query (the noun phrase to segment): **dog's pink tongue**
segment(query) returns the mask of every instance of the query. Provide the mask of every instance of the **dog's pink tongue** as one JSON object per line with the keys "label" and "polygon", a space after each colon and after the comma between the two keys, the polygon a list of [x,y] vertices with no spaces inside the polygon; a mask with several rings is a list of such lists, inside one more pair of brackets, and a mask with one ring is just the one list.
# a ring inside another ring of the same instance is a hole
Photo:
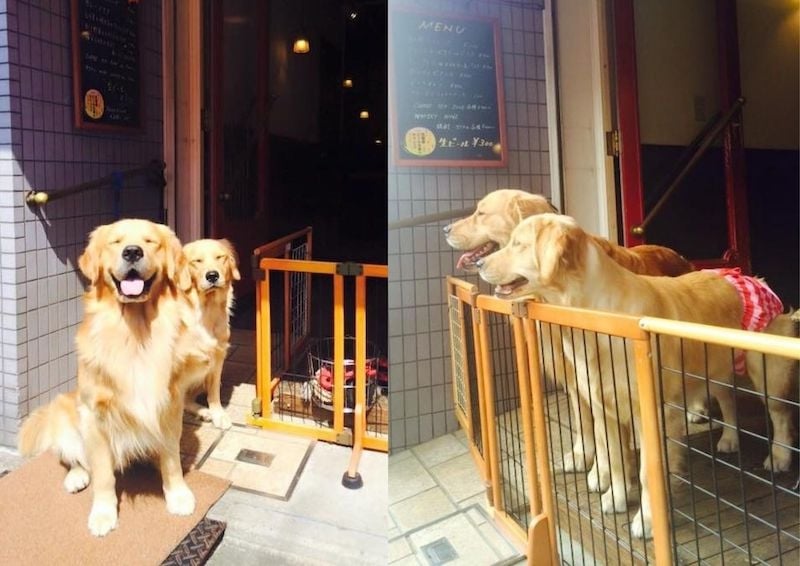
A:
{"label": "dog's pink tongue", "polygon": [[120,282],[120,288],[123,294],[127,296],[136,296],[140,295],[143,291],[144,287],[144,280],[138,278],[136,279],[126,279]]}
{"label": "dog's pink tongue", "polygon": [[464,264],[471,263],[472,257],[472,252],[468,252],[463,254],[459,257],[459,258],[457,262],[456,268],[459,269],[463,268]]}

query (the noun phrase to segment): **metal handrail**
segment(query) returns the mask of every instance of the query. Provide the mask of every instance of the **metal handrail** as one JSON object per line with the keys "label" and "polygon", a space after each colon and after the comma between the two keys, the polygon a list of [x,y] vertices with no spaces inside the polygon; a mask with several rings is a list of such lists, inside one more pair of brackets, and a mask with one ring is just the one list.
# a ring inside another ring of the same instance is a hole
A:
{"label": "metal handrail", "polygon": [[74,185],[58,191],[53,192],[30,190],[25,196],[26,204],[33,206],[41,206],[49,202],[84,191],[109,186],[119,186],[126,179],[144,174],[151,174],[154,185],[159,183],[162,188],[167,184],[164,175],[165,165],[164,161],[154,160],[147,164],[122,171],[116,171],[104,177]]}
{"label": "metal handrail", "polygon": [[[691,155],[683,166],[676,172],[669,175],[667,179],[672,179],[666,184],[667,188],[663,192],[656,203],[640,224],[631,228],[632,234],[643,235],[646,227],[669,199],[685,177],[704,154],[708,148],[724,129],[738,113],[746,102],[745,97],[739,97],[729,109],[715,122],[712,128],[706,126],[688,148],[691,152]],[[679,163],[684,160],[686,153],[679,159]],[[702,138],[701,142],[698,138]]]}

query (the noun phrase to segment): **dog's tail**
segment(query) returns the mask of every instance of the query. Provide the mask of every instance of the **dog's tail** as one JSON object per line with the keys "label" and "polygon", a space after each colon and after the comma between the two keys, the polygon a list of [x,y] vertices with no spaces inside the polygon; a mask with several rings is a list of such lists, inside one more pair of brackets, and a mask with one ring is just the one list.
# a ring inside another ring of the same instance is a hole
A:
{"label": "dog's tail", "polygon": [[20,453],[24,456],[34,456],[50,449],[54,450],[65,463],[85,461],[83,443],[78,428],[78,422],[77,399],[74,393],[60,395],[47,405],[39,408],[29,415],[20,428],[18,436],[18,446]]}

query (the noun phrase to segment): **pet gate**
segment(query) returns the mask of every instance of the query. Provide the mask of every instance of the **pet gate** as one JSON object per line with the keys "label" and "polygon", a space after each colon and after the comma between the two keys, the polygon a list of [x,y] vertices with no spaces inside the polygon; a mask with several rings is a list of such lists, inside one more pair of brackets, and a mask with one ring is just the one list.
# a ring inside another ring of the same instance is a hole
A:
{"label": "pet gate", "polygon": [[257,361],[256,394],[248,421],[263,428],[303,435],[330,442],[353,446],[353,455],[347,476],[355,477],[362,449],[388,451],[388,367],[376,344],[367,339],[367,329],[377,321],[367,312],[368,294],[384,294],[388,268],[384,265],[327,262],[311,260],[311,228],[306,229],[256,248],[253,259],[257,311],[256,316]]}
{"label": "pet gate", "polygon": [[[496,519],[529,548],[529,562],[537,564],[559,560],[567,564],[796,564],[800,558],[800,496],[798,492],[798,446],[770,428],[770,415],[787,415],[796,432],[798,421],[797,369],[800,350],[799,339],[655,319],[632,317],[532,303],[512,303],[477,294],[469,283],[448,279],[456,411],[477,454],[479,438],[486,460],[475,459],[489,487],[489,497]],[[596,424],[603,427],[598,453],[608,454],[624,472],[605,488],[620,495],[621,509],[603,511],[603,500],[585,471],[567,471],[576,465],[562,459]],[[748,351],[750,372],[767,371],[766,388],[756,387],[748,377],[708,379],[709,354],[725,347],[733,376],[734,348]],[[605,418],[571,402],[562,385],[567,382],[605,385],[601,411],[610,410],[623,418]],[[652,540],[636,539],[632,528],[640,497],[639,468],[644,458],[652,511]],[[732,397],[740,419],[734,424],[721,418],[717,397]],[[719,438],[726,427],[737,433],[741,449],[730,453],[719,451]],[[476,322],[472,346],[468,348],[463,315],[468,305]],[[619,427],[619,420],[639,423],[632,427]],[[474,380],[467,369],[472,365],[479,369]],[[664,434],[666,419],[673,423]],[[476,411],[482,422],[473,424]]]}

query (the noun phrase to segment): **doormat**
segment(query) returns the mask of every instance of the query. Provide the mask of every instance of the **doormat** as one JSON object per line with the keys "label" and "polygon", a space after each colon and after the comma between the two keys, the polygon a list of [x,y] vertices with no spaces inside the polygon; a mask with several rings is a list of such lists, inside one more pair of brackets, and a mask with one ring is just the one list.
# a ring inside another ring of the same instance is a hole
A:
{"label": "doormat", "polygon": [[[45,453],[29,461],[0,480],[0,525],[0,564],[31,565],[51,564],[68,565],[115,564],[153,566],[161,564],[204,518],[208,510],[225,492],[231,482],[194,470],[184,476],[196,499],[196,510],[191,516],[182,517],[169,514],[166,509],[159,472],[152,467],[141,465],[130,468],[117,477],[117,491],[119,498],[119,518],[117,528],[103,538],[90,535],[87,524],[91,503],[91,486],[77,494],[66,493],[62,484],[66,470],[52,453]],[[206,532],[195,533],[196,540],[207,539],[199,546],[207,548],[209,556],[223,531],[214,540],[212,527],[205,525]]]}
{"label": "doormat", "polygon": [[188,565],[199,566],[206,563],[221,540],[226,527],[226,523],[205,517],[199,522],[170,554],[160,566],[184,566]]}

